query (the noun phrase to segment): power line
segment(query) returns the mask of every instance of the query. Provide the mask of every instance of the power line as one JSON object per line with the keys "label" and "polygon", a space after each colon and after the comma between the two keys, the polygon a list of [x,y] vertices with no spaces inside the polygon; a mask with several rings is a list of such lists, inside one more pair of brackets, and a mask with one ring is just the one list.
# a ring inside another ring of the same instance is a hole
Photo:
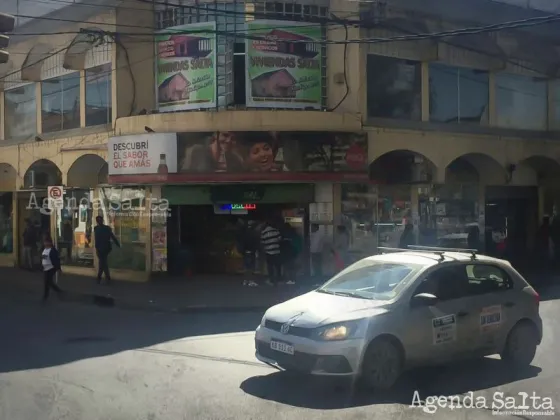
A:
{"label": "power line", "polygon": [[[551,23],[560,20],[560,14],[541,17],[537,17],[483,26],[450,30],[438,32],[421,34],[412,34],[381,38],[354,39],[341,41],[331,40],[317,40],[312,42],[323,44],[341,44],[364,43],[368,44],[383,43],[397,41],[402,41],[445,38],[457,36],[477,34],[524,27],[533,26]],[[208,30],[179,30],[168,32],[148,33],[144,34],[138,33],[130,33],[103,31],[92,31],[82,30],[81,33],[101,33],[110,34],[114,37],[125,35],[134,36],[159,36],[180,34],[208,33]],[[239,34],[229,31],[215,31],[216,35],[221,35],[239,37]],[[91,23],[95,24],[97,22],[79,21],[55,18],[45,18],[43,19],[69,21],[76,23]],[[39,62],[59,53],[68,47],[65,48],[41,59],[30,65],[34,65]],[[153,29],[135,25],[119,25],[137,27],[144,29]],[[18,72],[19,70],[0,78],[2,80],[9,76]],[[135,0],[144,3],[151,0]],[[296,40],[295,43],[309,41],[305,41]],[[263,39],[257,36],[253,39]],[[17,15],[20,17],[25,17],[25,15]],[[236,13],[247,14],[244,12],[238,12]],[[336,20],[340,23],[345,21]]]}
{"label": "power line", "polygon": [[[560,21],[560,14],[556,14],[545,17],[539,17],[482,26],[448,30],[439,32],[412,34],[381,38],[362,38],[343,40],[317,40],[312,42],[316,43],[337,45],[344,44],[368,44],[385,43],[399,41],[415,41],[429,39],[438,39],[466,35],[470,35],[496,32],[508,29],[513,29],[543,25]],[[207,33],[211,32],[220,35],[230,36],[236,32],[228,31],[190,30],[175,30],[171,29],[156,32],[144,33],[135,32],[133,33],[104,31],[117,36],[144,36]],[[69,22],[107,25],[106,23],[98,22],[82,21],[54,18],[46,18],[38,17],[38,19],[44,19]],[[119,25],[119,26],[153,30],[153,28],[144,26],[132,25]],[[291,40],[292,43],[310,43],[306,40]],[[344,25],[345,20],[335,20],[337,24]],[[363,28],[356,20],[353,24]],[[20,17],[29,17],[25,15],[16,15]],[[263,39],[260,37],[252,37],[255,39]],[[305,23],[315,23],[310,21]]]}
{"label": "power line", "polygon": [[[56,3],[65,4],[71,6],[79,6],[99,8],[100,7],[110,9],[117,9],[138,11],[138,8],[130,7],[120,5],[116,5],[99,4],[88,2],[80,1],[79,3],[69,0],[19,0],[32,3],[51,4]],[[186,8],[196,8],[198,7],[205,10],[204,6],[200,6],[192,5],[193,6],[185,5],[180,6]],[[330,13],[347,13],[347,11],[340,11],[328,9]]]}

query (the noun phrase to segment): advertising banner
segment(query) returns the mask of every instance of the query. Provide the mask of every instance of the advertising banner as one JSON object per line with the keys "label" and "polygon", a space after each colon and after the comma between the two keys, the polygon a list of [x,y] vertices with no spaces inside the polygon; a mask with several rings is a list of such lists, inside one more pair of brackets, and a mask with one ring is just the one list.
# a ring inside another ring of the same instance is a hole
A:
{"label": "advertising banner", "polygon": [[113,137],[108,140],[108,159],[109,175],[152,174],[160,174],[175,173],[177,170],[177,133],[145,133],[147,134]]}
{"label": "advertising banner", "polygon": [[277,172],[367,172],[367,139],[365,135],[357,133],[312,132],[211,132],[209,133],[179,133],[177,144],[177,172],[211,173],[215,172],[234,173]]}
{"label": "advertising banner", "polygon": [[156,47],[157,51],[156,66],[156,93],[159,112],[167,112],[188,110],[204,108],[211,108],[216,106],[216,26],[215,22],[200,23],[183,25],[165,29],[156,34]]}
{"label": "advertising banner", "polygon": [[248,107],[314,108],[321,109],[322,85],[322,51],[320,42],[322,37],[321,25],[316,24],[282,21],[256,20],[247,22],[247,33],[251,35],[246,39],[246,55],[247,79],[246,83],[247,99],[246,103]]}

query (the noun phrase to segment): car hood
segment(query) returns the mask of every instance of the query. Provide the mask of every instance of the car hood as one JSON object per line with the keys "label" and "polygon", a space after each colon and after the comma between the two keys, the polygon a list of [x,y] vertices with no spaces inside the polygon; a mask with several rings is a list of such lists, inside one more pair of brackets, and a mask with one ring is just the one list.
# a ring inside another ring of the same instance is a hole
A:
{"label": "car hood", "polygon": [[284,323],[292,320],[292,325],[303,327],[314,327],[338,322],[375,316],[387,312],[388,302],[355,298],[349,297],[326,294],[313,291],[282,303],[272,307],[265,314],[266,318],[274,321]]}

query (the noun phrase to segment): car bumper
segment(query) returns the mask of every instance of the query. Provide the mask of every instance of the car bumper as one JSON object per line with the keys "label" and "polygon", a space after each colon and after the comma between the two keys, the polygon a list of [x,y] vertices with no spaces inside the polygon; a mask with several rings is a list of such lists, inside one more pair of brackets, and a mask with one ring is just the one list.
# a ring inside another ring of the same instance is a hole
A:
{"label": "car bumper", "polygon": [[[359,373],[359,369],[364,340],[358,339],[328,342],[323,342],[295,336],[287,335],[262,327],[258,327],[255,336],[256,358],[264,363],[276,365],[286,369],[294,370],[314,375],[333,376],[350,376]],[[271,341],[279,341],[293,346],[294,350],[293,355],[271,349]]]}

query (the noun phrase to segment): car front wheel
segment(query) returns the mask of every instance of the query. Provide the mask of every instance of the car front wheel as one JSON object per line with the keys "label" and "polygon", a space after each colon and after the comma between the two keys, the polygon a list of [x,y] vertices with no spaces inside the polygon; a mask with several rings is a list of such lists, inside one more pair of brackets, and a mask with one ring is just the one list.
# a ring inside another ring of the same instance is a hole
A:
{"label": "car front wheel", "polygon": [[533,360],[538,346],[538,339],[536,330],[534,326],[527,322],[523,322],[515,326],[508,335],[504,349],[500,356],[506,362],[519,367],[529,366]]}
{"label": "car front wheel", "polygon": [[384,390],[391,388],[397,381],[401,374],[403,361],[402,353],[399,347],[389,339],[384,338],[373,341],[367,349],[362,368],[362,379],[365,385],[370,388]]}

